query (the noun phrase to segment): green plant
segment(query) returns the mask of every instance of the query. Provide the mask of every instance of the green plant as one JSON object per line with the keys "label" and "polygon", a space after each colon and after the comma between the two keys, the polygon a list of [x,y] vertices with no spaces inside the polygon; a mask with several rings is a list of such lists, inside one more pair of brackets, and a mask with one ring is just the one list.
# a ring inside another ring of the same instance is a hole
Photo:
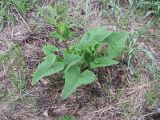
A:
{"label": "green plant", "polygon": [[5,98],[7,97],[8,93],[8,91],[1,88],[0,91],[0,101],[1,101]]}
{"label": "green plant", "polygon": [[51,37],[59,39],[61,42],[65,42],[66,40],[70,38],[71,34],[71,32],[68,25],[66,23],[62,22],[58,23],[57,27],[57,31],[56,32],[52,32],[51,35]]}
{"label": "green plant", "polygon": [[69,39],[69,38],[71,35],[71,33],[69,29],[69,25],[68,27],[66,16],[67,18],[69,11],[64,4],[58,2],[56,5],[52,6],[53,5],[48,5],[41,8],[40,8],[38,13],[42,18],[43,20],[44,18],[44,21],[53,26],[56,30],[56,32],[52,32],[51,35],[51,37],[57,38],[61,40],[61,41],[65,41],[65,39]]}
{"label": "green plant", "polygon": [[[78,86],[89,84],[96,80],[97,78],[93,71],[95,68],[99,68],[108,66],[113,65],[119,63],[114,59],[118,56],[119,56],[122,50],[125,46],[125,43],[128,36],[128,32],[106,32],[105,27],[100,27],[92,30],[84,34],[84,35],[79,42],[71,46],[67,46],[67,48],[57,48],[56,46],[52,45],[47,45],[43,47],[43,51],[46,57],[45,58],[43,62],[38,65],[38,67],[33,76],[32,85],[34,85],[43,77],[47,76],[63,71],[65,81],[64,88],[62,95],[62,98],[65,99],[73,93],[76,89]],[[69,32],[68,29],[63,29],[62,36],[56,38],[60,38],[63,37],[66,33],[68,36]],[[60,51],[62,55],[63,56],[54,54],[55,51]],[[67,41],[67,39],[62,39],[63,43]]]}
{"label": "green plant", "polygon": [[64,116],[59,119],[61,120],[75,120],[75,117],[68,115],[64,115]]}
{"label": "green plant", "polygon": [[[15,17],[16,18],[15,16],[20,15],[25,15],[23,14],[27,12],[27,11],[32,9],[37,0],[31,0],[33,1],[29,0],[1,0],[0,3],[0,31],[2,31],[2,30],[5,25],[5,24],[9,23],[10,24],[15,22],[16,21]],[[17,14],[18,11],[21,14]]]}
{"label": "green plant", "polygon": [[10,23],[14,21],[13,15],[11,15],[9,8],[9,6],[10,2],[6,0],[2,0],[1,2],[0,0],[0,31],[2,31],[3,27],[6,22],[9,22]]}
{"label": "green plant", "polygon": [[54,26],[55,27],[57,27],[58,23],[65,20],[67,21],[66,18],[67,15],[68,17],[68,11],[67,7],[62,4],[58,2],[57,4],[53,6],[51,5],[44,6],[40,8],[39,9],[38,15],[40,15],[44,21]]}
{"label": "green plant", "polygon": [[159,96],[155,87],[154,89],[152,89],[145,93],[146,104],[153,107],[153,106],[157,106],[156,105],[159,100],[159,97],[157,96]]}
{"label": "green plant", "polygon": [[27,7],[27,5],[26,0],[12,0],[12,2],[15,7],[16,9],[17,7],[17,9],[20,13],[24,13],[26,11]]}
{"label": "green plant", "polygon": [[[12,85],[18,92],[23,93],[25,92],[26,88],[27,80],[26,82],[27,72],[27,68],[26,64],[24,60],[24,57],[22,53],[21,49],[18,45],[14,45],[16,46],[11,47],[7,52],[3,53],[0,52],[0,66],[2,70],[5,69],[7,70],[5,70],[7,74],[7,78],[10,82]],[[6,66],[6,68],[3,68],[3,66]]]}
{"label": "green plant", "polygon": [[160,14],[160,1],[158,0],[142,0],[140,7],[146,14],[147,12],[147,16],[148,14],[152,14],[158,17],[159,20]]}

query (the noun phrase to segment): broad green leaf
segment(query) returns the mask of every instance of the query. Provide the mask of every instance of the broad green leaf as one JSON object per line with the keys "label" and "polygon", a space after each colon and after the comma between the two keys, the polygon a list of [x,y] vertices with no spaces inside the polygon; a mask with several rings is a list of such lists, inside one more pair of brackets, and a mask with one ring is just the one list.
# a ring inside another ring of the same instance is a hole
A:
{"label": "broad green leaf", "polygon": [[34,75],[33,77],[32,84],[33,85],[34,85],[41,79],[46,76],[48,76],[59,72],[63,70],[65,66],[64,63],[55,63],[55,64],[42,69],[37,69],[37,70]]}
{"label": "broad green leaf", "polygon": [[65,64],[61,62],[55,62],[55,64],[50,66],[49,68],[48,66],[48,70],[45,74],[45,76],[49,76],[49,75],[57,73],[63,70],[65,66]]}
{"label": "broad green leaf", "polygon": [[81,73],[80,71],[80,67],[76,65],[74,66],[73,66],[66,72],[64,78],[65,76],[65,82],[64,89],[62,94],[62,98],[65,99],[69,96],[74,92],[75,92],[76,88],[82,85],[85,85],[91,83],[96,80],[96,76],[92,71],[86,70],[85,71]]}
{"label": "broad green leaf", "polygon": [[54,74],[64,69],[64,65],[65,67],[64,63],[59,63],[55,62],[56,58],[57,57],[53,54],[52,54],[48,56],[47,56],[45,60],[41,63],[38,65],[38,67],[33,76],[32,83],[32,85],[36,84],[39,80],[46,76],[48,76],[52,74]]}
{"label": "broad green leaf", "polygon": [[72,62],[80,58],[81,58],[81,56],[70,53],[66,52],[68,51],[63,51],[64,62],[63,60],[63,62],[67,65],[68,65]]}
{"label": "broad green leaf", "polygon": [[52,32],[51,35],[52,38],[56,38],[63,42],[64,40],[65,42],[65,39],[60,33],[56,32]]}
{"label": "broad green leaf", "polygon": [[97,44],[99,44],[107,38],[111,33],[112,32],[106,32],[106,31],[105,27],[98,27],[100,28],[96,28],[84,34],[84,36],[82,37],[80,41],[76,46],[77,49],[80,50],[86,49],[90,47],[95,46]]}
{"label": "broad green leaf", "polygon": [[83,60],[83,57],[81,56],[82,57],[78,58],[70,63],[66,68],[64,72],[65,72],[73,66],[76,65],[80,64]]}
{"label": "broad green leaf", "polygon": [[56,55],[52,54],[51,54],[47,56],[46,56],[44,61],[38,65],[38,68],[44,68],[44,67],[52,65],[55,61],[56,59]]}
{"label": "broad green leaf", "polygon": [[108,55],[110,58],[114,58],[120,55],[122,50],[125,46],[126,41],[128,37],[128,33],[126,32],[115,32],[113,33],[106,38],[105,43],[106,41],[109,45],[108,49],[107,50]]}
{"label": "broad green leaf", "polygon": [[66,71],[72,66],[76,64],[78,64],[82,62],[83,61],[83,57],[85,56],[81,56],[67,52],[68,51],[63,51],[63,58],[64,56],[63,64],[64,62],[67,67],[65,70]]}
{"label": "broad green leaf", "polygon": [[100,57],[102,58],[98,58],[94,60],[94,61],[90,63],[90,67],[93,68],[103,67],[110,66],[116,64],[117,64],[119,63],[111,58],[107,57]]}
{"label": "broad green leaf", "polygon": [[71,67],[82,62],[83,60],[83,56],[80,56],[73,54],[65,52],[63,52],[64,57],[64,61],[63,61],[67,66],[64,72],[65,72]]}
{"label": "broad green leaf", "polygon": [[53,45],[46,45],[43,47],[43,51],[46,56],[52,54],[53,54],[54,50],[55,51],[59,49],[55,46]]}
{"label": "broad green leaf", "polygon": [[46,68],[50,67],[53,63],[54,65],[55,59],[56,61],[56,56],[54,54],[50,54],[50,55],[46,57],[44,61],[38,65],[38,67],[35,72],[33,76],[32,82],[32,86],[33,85],[37,82],[43,77],[44,77],[45,72],[46,74],[47,69]]}

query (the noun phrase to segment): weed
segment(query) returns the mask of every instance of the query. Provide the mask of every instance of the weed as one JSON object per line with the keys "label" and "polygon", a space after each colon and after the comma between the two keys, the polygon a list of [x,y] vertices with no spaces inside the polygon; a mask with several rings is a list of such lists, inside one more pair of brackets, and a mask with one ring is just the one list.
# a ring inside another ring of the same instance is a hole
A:
{"label": "weed", "polygon": [[143,0],[143,1],[139,8],[141,8],[146,14],[147,12],[147,16],[148,15],[152,14],[159,17],[158,18],[160,17],[160,2],[157,0]]}
{"label": "weed", "polygon": [[7,90],[1,89],[0,90],[0,101],[1,101],[6,98],[6,97],[8,94]]}
{"label": "weed", "polygon": [[33,8],[35,2],[36,4],[37,0],[31,0],[33,1],[27,0],[9,0],[12,6],[16,9],[17,9],[18,12],[22,15],[26,14],[25,13]]}
{"label": "weed", "polygon": [[[69,27],[66,23],[60,22],[57,26],[57,31],[56,32],[52,32],[51,35],[51,37],[58,39],[62,42],[63,42],[67,43],[65,41],[69,39],[70,38],[72,33],[71,32]],[[66,47],[68,47],[67,44]]]}
{"label": "weed", "polygon": [[157,105],[159,101],[159,89],[156,85],[155,87],[150,89],[150,90],[145,93],[145,97],[147,106],[150,108],[155,108]]}
{"label": "weed", "polygon": [[55,27],[57,27],[58,23],[62,21],[67,21],[66,18],[68,15],[68,11],[67,7],[62,4],[58,2],[55,6],[54,4],[54,6],[49,4],[50,5],[44,6],[43,6],[40,8],[39,8],[38,12],[39,10],[38,15],[40,15],[44,20],[44,21],[54,26]]}
{"label": "weed", "polygon": [[0,2],[0,31],[2,31],[2,30],[6,23],[7,24],[11,24],[15,22],[16,21],[15,19],[17,16],[17,12],[21,14],[18,15],[24,15],[25,13],[33,8],[33,4],[37,1],[35,0],[32,1],[28,0],[3,0],[1,1]]}
{"label": "weed", "polygon": [[10,12],[9,8],[10,2],[5,0],[1,0],[3,1],[0,1],[0,31],[2,31],[4,24],[6,24],[8,21],[10,23],[14,21],[14,17],[13,16]]}
{"label": "weed", "polygon": [[75,120],[75,118],[74,117],[69,115],[66,115],[62,117],[61,116],[60,120]]}
{"label": "weed", "polygon": [[27,7],[26,0],[12,0],[12,2],[15,7],[15,9],[16,7],[18,11],[22,14],[25,12],[26,12]]}
{"label": "weed", "polygon": [[[90,70],[92,69],[109,66],[111,65],[118,64],[118,62],[114,59],[118,56],[119,56],[121,52],[124,47],[128,34],[125,32],[106,32],[105,27],[101,27],[93,29],[85,34],[84,35],[79,42],[74,45],[73,46],[62,49],[58,49],[58,48],[52,45],[47,45],[43,47],[43,50],[46,56],[44,62],[43,62],[39,64],[37,69],[33,76],[32,85],[33,85],[39,81],[42,77],[48,76],[52,74],[57,73],[63,70],[65,81],[64,89],[62,94],[62,98],[65,99],[69,96],[75,91],[77,87],[91,83],[97,79],[96,75]],[[62,41],[64,42],[68,41],[67,40],[69,32],[63,25],[61,34],[59,34],[58,38],[63,38]],[[58,50],[60,50],[63,55],[63,57],[54,54],[52,53]]]}
{"label": "weed", "polygon": [[6,71],[8,76],[7,76],[11,83],[17,90],[18,91],[21,93],[25,91],[26,83],[26,74],[27,70],[25,61],[24,60],[23,56],[21,52],[21,50],[19,46],[15,46],[12,48],[6,53],[1,54],[0,60],[1,62],[2,63],[7,66],[7,70],[4,71]]}

